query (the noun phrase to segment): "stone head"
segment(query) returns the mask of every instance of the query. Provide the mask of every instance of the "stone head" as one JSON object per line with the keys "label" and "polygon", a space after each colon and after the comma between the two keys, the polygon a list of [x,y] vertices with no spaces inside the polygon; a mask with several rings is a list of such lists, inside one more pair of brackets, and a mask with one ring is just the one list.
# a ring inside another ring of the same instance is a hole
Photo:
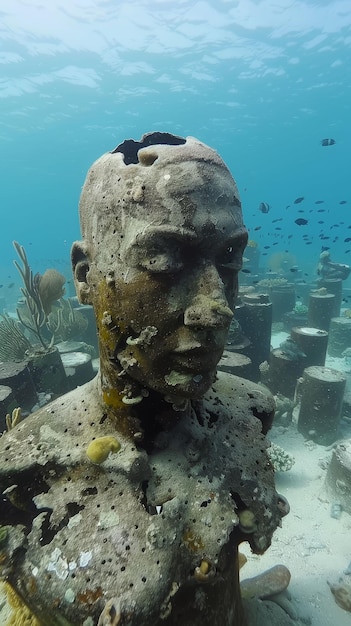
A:
{"label": "stone head", "polygon": [[77,293],[81,302],[92,304],[95,310],[100,346],[101,369],[107,386],[116,386],[123,376],[138,383],[141,389],[152,389],[168,398],[183,398],[200,397],[213,382],[217,364],[223,351],[237,293],[237,280],[248,235],[242,221],[241,205],[236,184],[226,165],[215,151],[194,138],[183,138],[165,133],[151,133],[143,136],[139,143],[129,139],[96,161],[89,170],[80,198],[80,220],[83,240],[72,245],[72,261]]}

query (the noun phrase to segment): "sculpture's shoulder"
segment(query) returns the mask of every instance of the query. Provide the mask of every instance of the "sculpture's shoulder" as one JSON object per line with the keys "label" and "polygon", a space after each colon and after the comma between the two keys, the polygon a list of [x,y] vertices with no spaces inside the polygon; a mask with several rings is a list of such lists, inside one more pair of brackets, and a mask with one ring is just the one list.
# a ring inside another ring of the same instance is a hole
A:
{"label": "sculpture's shoulder", "polygon": [[96,379],[93,380],[58,398],[21,421],[16,427],[5,433],[0,437],[0,479],[2,486],[6,478],[19,472],[27,471],[36,466],[44,466],[53,461],[59,465],[66,465],[74,461],[75,452],[72,446],[72,436],[84,430],[94,429],[94,425],[102,419],[103,413],[96,388]]}
{"label": "sculpture's shoulder", "polygon": [[273,421],[275,406],[275,402],[273,396],[265,387],[253,382],[228,373],[219,371],[217,374],[217,379],[204,397],[204,404],[207,410],[216,415],[220,415],[223,419],[236,420],[247,419],[250,415],[259,419],[262,424],[262,432],[265,434],[269,429]]}

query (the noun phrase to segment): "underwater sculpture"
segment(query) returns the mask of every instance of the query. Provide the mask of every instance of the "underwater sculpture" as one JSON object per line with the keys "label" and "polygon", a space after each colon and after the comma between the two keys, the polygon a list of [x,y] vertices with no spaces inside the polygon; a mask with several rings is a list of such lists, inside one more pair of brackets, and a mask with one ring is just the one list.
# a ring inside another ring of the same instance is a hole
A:
{"label": "underwater sculpture", "polygon": [[350,273],[351,269],[349,265],[340,263],[332,262],[329,250],[323,250],[320,255],[318,264],[317,269],[317,274],[323,279],[339,279],[343,280],[347,279]]}
{"label": "underwater sculpture", "polygon": [[260,386],[228,374],[215,372],[223,351],[233,311],[243,250],[247,239],[237,187],[227,167],[215,151],[193,138],[182,138],[164,133],[150,133],[137,142],[128,140],[96,161],[89,170],[80,199],[82,241],[72,244],[72,262],[77,294],[82,303],[94,306],[100,344],[100,372],[94,380],[61,397],[30,416],[0,438],[1,527],[6,527],[6,541],[1,547],[1,575],[43,625],[198,626],[243,626],[247,623],[240,595],[238,575],[238,545],[246,540],[257,555],[265,551],[286,510],[274,487],[273,469],[268,457],[265,435],[273,419],[274,399]]}
{"label": "underwater sculpture", "polygon": [[50,351],[51,347],[51,343],[47,342],[42,332],[42,328],[46,325],[48,316],[51,311],[52,305],[55,301],[62,297],[64,293],[64,285],[66,281],[65,277],[55,269],[47,269],[42,276],[38,273],[34,275],[28,261],[25,248],[16,241],[13,244],[18,255],[22,265],[16,261],[13,261],[22,278],[24,285],[21,290],[25,303],[25,311],[21,311],[17,308],[17,314],[21,324],[35,336],[44,351]]}

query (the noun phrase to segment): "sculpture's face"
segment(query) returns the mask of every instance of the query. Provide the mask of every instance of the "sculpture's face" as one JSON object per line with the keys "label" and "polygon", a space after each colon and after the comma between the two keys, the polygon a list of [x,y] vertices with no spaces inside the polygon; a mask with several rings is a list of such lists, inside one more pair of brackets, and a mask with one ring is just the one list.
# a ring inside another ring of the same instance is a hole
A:
{"label": "sculpture's face", "polygon": [[123,225],[116,234],[116,216],[112,213],[105,217],[90,260],[90,267],[87,278],[91,295],[90,300],[95,308],[100,339],[101,359],[109,362],[109,373],[114,367],[121,382],[121,369],[144,387],[154,389],[170,399],[200,398],[214,381],[217,364],[223,352],[230,323],[237,290],[237,278],[247,237],[246,231],[242,224],[235,183],[227,172],[224,177],[209,176],[210,169],[205,176],[194,174],[194,191],[187,194],[185,203],[181,190],[177,192],[177,176],[167,202],[167,194],[162,193],[162,203],[167,209],[159,209],[157,195],[152,221],[147,211],[123,215]]}

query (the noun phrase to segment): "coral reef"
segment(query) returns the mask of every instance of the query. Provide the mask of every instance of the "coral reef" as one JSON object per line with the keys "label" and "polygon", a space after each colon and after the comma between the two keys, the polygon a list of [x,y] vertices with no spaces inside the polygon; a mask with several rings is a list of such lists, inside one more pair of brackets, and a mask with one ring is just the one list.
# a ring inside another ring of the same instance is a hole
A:
{"label": "coral reef", "polygon": [[280,286],[288,284],[288,283],[287,279],[283,278],[267,278],[269,277],[262,279],[256,284],[256,289],[271,289],[277,286]]}
{"label": "coral reef", "polygon": [[295,463],[295,459],[281,447],[277,444],[271,443],[269,448],[267,450],[268,455],[273,466],[275,471],[285,472],[290,470]]}
{"label": "coral reef", "polygon": [[19,322],[6,314],[3,314],[0,323],[0,361],[23,361],[27,355],[27,351],[32,349],[32,345],[20,328]]}
{"label": "coral reef", "polygon": [[43,307],[39,292],[39,288],[40,274],[34,275],[29,265],[25,249],[18,242],[14,241],[13,244],[22,262],[22,267],[15,259],[14,263],[22,278],[24,285],[21,290],[25,300],[26,308],[24,312],[17,309],[17,314],[20,321],[25,328],[35,335],[44,350],[49,349],[48,343],[43,336],[42,329],[45,325],[47,316]]}
{"label": "coral reef", "polygon": [[15,259],[14,263],[22,278],[24,286],[21,289],[25,301],[25,305],[21,310],[17,307],[17,315],[22,325],[36,337],[44,350],[50,349],[53,342],[53,337],[50,343],[46,341],[42,329],[47,325],[47,318],[51,310],[52,304],[64,294],[64,284],[66,280],[64,276],[55,269],[47,269],[42,276],[38,273],[34,275],[29,265],[28,259],[24,247],[14,240],[13,244],[22,264],[22,267]]}
{"label": "coral reef", "polygon": [[55,336],[55,343],[58,342],[67,341],[81,335],[86,329],[88,325],[88,322],[84,316],[77,310],[73,308],[71,302],[62,298],[59,301],[59,306],[52,308],[47,319],[47,326],[50,331]]}

